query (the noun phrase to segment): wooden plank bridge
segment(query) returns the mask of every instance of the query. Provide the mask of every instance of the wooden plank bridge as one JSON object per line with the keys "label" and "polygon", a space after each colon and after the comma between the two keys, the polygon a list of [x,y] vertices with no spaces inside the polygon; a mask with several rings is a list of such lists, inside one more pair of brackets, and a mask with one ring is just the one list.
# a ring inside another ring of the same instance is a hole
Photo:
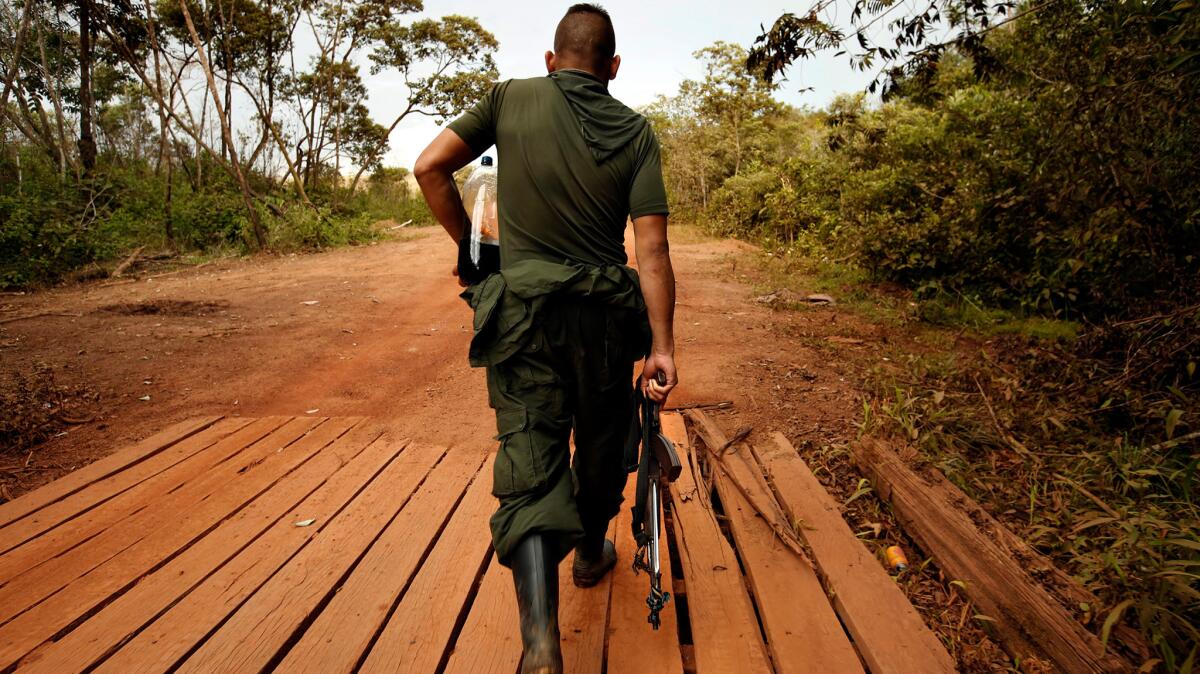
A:
{"label": "wooden plank bridge", "polygon": [[[207,418],[188,420],[0,507],[0,672],[513,672],[519,668],[520,648],[511,578],[490,550],[487,520],[493,508],[487,447],[447,447],[399,440],[368,419],[307,417]],[[809,492],[781,505],[822,535],[814,553],[845,557],[846,567],[824,581],[838,588],[833,601],[807,561],[780,544],[755,504],[775,500],[763,472],[747,464],[706,478],[700,473],[681,417],[666,414],[663,425],[689,459],[683,478],[672,487],[664,585],[675,594],[657,633],[646,624],[646,578],[629,568],[634,546],[626,508],[612,525],[621,563],[597,588],[577,589],[563,572],[560,614],[567,671],[584,673],[759,672],[950,672],[954,665],[936,638],[827,502]],[[796,474],[794,452],[770,465],[774,480],[812,487],[811,475]],[[726,510],[729,538],[713,511],[705,480],[711,480]]]}

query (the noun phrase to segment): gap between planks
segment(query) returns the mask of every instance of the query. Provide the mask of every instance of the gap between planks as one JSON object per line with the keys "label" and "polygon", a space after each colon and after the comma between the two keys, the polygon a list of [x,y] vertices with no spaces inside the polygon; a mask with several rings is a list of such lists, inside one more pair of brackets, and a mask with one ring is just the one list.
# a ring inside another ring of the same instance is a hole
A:
{"label": "gap between planks", "polygon": [[[304,472],[303,467],[326,447],[358,423],[357,419],[329,421],[318,418],[295,424],[287,424],[278,432],[256,443],[258,450],[227,466],[227,471],[215,471],[181,489],[155,508],[145,510],[147,517],[123,527],[130,530],[139,525],[149,532],[0,629],[0,664],[7,665],[62,630],[88,617],[112,596],[121,594],[146,573],[172,560],[209,534],[228,518],[234,517],[297,470]],[[110,536],[106,534],[93,539],[102,547]],[[117,529],[113,535],[119,546],[122,531]]]}
{"label": "gap between planks", "polygon": [[125,449],[77,469],[38,489],[6,503],[0,505],[0,536],[4,535],[3,528],[45,507],[72,495],[96,482],[106,479],[220,421],[220,415],[188,419],[173,425]]}
{"label": "gap between planks", "polygon": [[381,470],[405,446],[370,438],[377,434],[357,428],[340,437],[321,451],[317,458],[288,476],[236,516],[222,522],[220,526],[172,560],[141,579],[125,593],[113,599],[98,613],[60,639],[37,652],[37,659],[20,671],[54,672],[83,670],[100,660],[117,645],[122,644],[249,547],[285,533],[308,531],[293,525],[299,518],[337,508]]}

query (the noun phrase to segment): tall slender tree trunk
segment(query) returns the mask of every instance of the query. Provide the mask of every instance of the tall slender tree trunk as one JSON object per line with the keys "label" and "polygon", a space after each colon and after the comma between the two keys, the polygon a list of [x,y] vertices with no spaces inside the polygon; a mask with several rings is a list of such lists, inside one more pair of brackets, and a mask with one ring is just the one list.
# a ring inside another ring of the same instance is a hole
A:
{"label": "tall slender tree trunk", "polygon": [[90,0],[79,0],[79,57],[80,79],[79,93],[80,105],[80,135],[78,143],[81,163],[85,173],[90,172],[95,166],[97,150],[93,129],[94,102],[91,78],[93,61],[92,46],[92,5]]}
{"label": "tall slender tree trunk", "polygon": [[217,112],[223,138],[231,150],[230,161],[241,192],[243,201],[252,225],[253,233],[258,249],[265,249],[267,245],[266,232],[258,212],[253,202],[253,198],[247,178],[233,148],[232,135],[230,122],[225,116],[210,63],[199,38],[185,0],[180,0],[180,5],[190,36],[197,50],[197,54],[214,100],[214,106]]}
{"label": "tall slender tree trunk", "polygon": [[[234,3],[231,2],[228,17],[222,0],[217,0],[218,13],[221,23],[221,28],[223,37],[221,41],[222,49],[222,59],[225,78],[225,117],[229,120],[233,119],[232,101],[233,79],[233,61],[231,26],[235,25],[234,12]],[[232,137],[228,148],[226,148],[232,161],[234,151]]]}
{"label": "tall slender tree trunk", "polygon": [[[162,167],[165,163],[165,189],[163,209],[164,231],[169,247],[175,248],[173,225],[173,165],[170,153],[169,136],[169,118],[165,105],[159,104],[158,108],[160,127],[158,166]],[[162,68],[152,5],[148,2],[146,7],[149,44],[152,52],[155,72],[155,83],[160,94],[163,90]]]}
{"label": "tall slender tree trunk", "polygon": [[62,102],[58,89],[59,73],[52,74],[49,70],[45,47],[45,42],[41,24],[39,23],[37,30],[39,53],[47,90],[51,100],[55,114],[56,129],[58,134],[57,150],[60,182],[65,182],[67,165],[67,147],[68,143]]}

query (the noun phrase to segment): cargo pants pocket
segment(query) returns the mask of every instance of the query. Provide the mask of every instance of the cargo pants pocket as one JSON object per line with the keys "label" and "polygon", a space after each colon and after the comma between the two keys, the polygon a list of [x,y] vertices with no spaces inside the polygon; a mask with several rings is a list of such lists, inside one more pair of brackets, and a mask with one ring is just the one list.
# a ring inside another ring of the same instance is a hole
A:
{"label": "cargo pants pocket", "polygon": [[570,433],[570,421],[556,420],[526,408],[496,409],[499,449],[493,468],[493,495],[499,498],[505,498],[544,491],[565,465],[568,449],[565,445]]}

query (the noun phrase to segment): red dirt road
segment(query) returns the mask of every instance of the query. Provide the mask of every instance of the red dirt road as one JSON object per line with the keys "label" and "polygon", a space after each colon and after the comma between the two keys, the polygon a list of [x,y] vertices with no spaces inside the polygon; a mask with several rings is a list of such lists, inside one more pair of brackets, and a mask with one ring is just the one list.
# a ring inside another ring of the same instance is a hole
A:
{"label": "red dirt road", "polygon": [[[423,229],[409,239],[309,255],[233,260],[155,278],[71,287],[6,298],[0,305],[0,320],[51,311],[80,316],[43,316],[0,324],[2,370],[28,372],[38,361],[52,366],[58,382],[85,387],[101,395],[94,421],[69,427],[67,433],[36,448],[29,463],[5,481],[10,498],[182,419],[203,414],[258,416],[276,414],[364,415],[383,421],[397,434],[447,444],[471,444],[490,449],[495,424],[486,403],[483,372],[466,365],[471,316],[449,271],[454,249],[439,232]],[[825,348],[806,348],[790,337],[837,331],[844,336],[853,323],[830,307],[798,312],[773,312],[753,301],[751,247],[731,241],[702,240],[688,229],[675,230],[672,250],[678,278],[677,351],[682,383],[670,403],[733,400],[741,421],[761,431],[780,430],[795,438],[834,440],[848,437],[857,397]],[[9,468],[14,458],[10,455],[0,461],[0,468]]]}

